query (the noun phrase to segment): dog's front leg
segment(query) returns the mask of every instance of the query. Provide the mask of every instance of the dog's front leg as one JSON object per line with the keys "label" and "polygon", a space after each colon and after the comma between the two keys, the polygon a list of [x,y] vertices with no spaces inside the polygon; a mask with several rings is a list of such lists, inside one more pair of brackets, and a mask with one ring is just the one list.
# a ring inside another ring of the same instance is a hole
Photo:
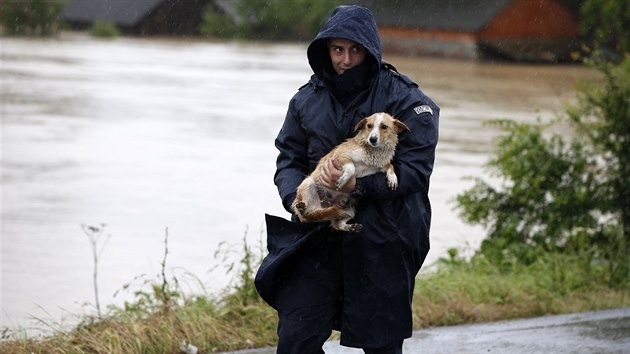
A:
{"label": "dog's front leg", "polygon": [[355,167],[353,163],[347,163],[343,165],[342,164],[342,169],[343,173],[339,178],[336,183],[336,189],[339,190],[346,184],[351,177],[355,175],[356,171]]}
{"label": "dog's front leg", "polygon": [[393,166],[391,163],[386,166],[386,176],[388,187],[393,190],[397,189],[398,183],[398,179]]}

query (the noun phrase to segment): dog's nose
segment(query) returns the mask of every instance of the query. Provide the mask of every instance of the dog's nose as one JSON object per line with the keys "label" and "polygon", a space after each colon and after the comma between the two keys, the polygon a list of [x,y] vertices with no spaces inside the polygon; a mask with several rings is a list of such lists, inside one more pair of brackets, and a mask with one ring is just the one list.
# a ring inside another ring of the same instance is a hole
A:
{"label": "dog's nose", "polygon": [[372,146],[376,145],[378,141],[378,137],[374,135],[373,135],[369,137],[369,141]]}

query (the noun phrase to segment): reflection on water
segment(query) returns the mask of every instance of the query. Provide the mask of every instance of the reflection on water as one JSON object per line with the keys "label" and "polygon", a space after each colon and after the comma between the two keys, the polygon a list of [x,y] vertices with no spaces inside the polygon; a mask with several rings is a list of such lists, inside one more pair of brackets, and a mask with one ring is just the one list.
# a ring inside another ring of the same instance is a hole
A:
{"label": "reflection on water", "polygon": [[[170,40],[119,39],[100,41],[69,33],[60,39],[1,39],[2,130],[1,311],[2,326],[28,325],[28,315],[55,319],[95,309],[81,304],[93,304],[91,249],[79,225],[106,223],[109,237],[99,264],[99,284],[101,304],[119,303],[131,295],[114,293],[141,274],[155,280],[163,257],[165,228],[169,230],[167,267],[183,279],[192,273],[211,291],[225,286],[231,278],[214,255],[221,243],[236,245],[246,237],[252,245],[260,244],[264,212],[288,217],[281,205],[272,181],[276,152],[272,144],[284,117],[289,99],[310,75],[303,45],[267,45]],[[507,117],[526,121],[555,116],[572,96],[574,81],[595,76],[594,72],[578,66],[549,66],[499,65],[432,59],[386,58],[411,77],[442,107],[440,140],[431,191],[434,213],[431,250],[427,263],[432,263],[451,246],[471,250],[478,246],[483,234],[480,229],[463,224],[452,209],[451,199],[469,185],[462,177],[477,174],[492,148],[493,128],[482,125],[486,119]],[[192,292],[201,291],[200,287],[184,280],[182,286]]]}

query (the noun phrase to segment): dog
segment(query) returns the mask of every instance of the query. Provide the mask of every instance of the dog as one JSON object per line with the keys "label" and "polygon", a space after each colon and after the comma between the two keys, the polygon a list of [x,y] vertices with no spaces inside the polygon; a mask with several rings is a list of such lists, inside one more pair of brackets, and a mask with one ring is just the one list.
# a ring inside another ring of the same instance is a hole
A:
{"label": "dog", "polygon": [[[333,229],[341,231],[358,232],[362,229],[362,225],[358,223],[347,224],[355,215],[355,201],[351,198],[351,194],[339,191],[352,176],[361,177],[384,171],[388,187],[393,190],[398,187],[398,180],[391,162],[394,156],[399,133],[410,130],[405,124],[386,113],[375,113],[359,122],[355,127],[355,136],[338,145],[326,155],[320,159],[314,171],[301,182],[297,189],[297,195],[291,207],[302,221],[311,222],[318,222],[329,221]],[[320,178],[323,165],[332,157],[343,172],[336,184],[336,189],[330,189],[323,185]]]}

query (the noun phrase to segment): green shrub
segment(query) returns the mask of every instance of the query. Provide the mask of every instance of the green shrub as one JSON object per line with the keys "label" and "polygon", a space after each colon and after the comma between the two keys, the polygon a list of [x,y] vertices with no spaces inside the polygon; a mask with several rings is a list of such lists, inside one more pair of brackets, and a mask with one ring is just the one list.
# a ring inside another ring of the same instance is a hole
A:
{"label": "green shrub", "polygon": [[207,36],[223,38],[231,38],[237,36],[237,27],[231,18],[227,15],[216,12],[211,6],[204,13],[202,22],[200,26],[200,33]]}
{"label": "green shrub", "polygon": [[95,21],[90,28],[90,34],[95,37],[104,38],[111,38],[120,36],[120,31],[114,23],[103,21]]}
{"label": "green shrub", "polygon": [[477,178],[474,187],[457,196],[457,206],[466,222],[484,225],[489,231],[487,239],[483,241],[480,253],[495,265],[505,265],[517,262],[532,264],[547,252],[579,255],[595,262],[603,262],[610,267],[608,277],[611,285],[627,285],[630,276],[630,57],[618,65],[597,61],[596,66],[603,74],[604,80],[580,89],[577,105],[568,107],[564,121],[572,127],[574,136],[547,133],[543,125],[501,121],[495,122],[507,133],[499,137],[497,155],[486,166],[492,176],[499,180],[498,185]]}
{"label": "green shrub", "polygon": [[13,35],[40,35],[42,36],[54,34],[60,27],[60,19],[59,15],[66,2],[65,0],[5,0],[0,2],[0,22],[6,34]]}
{"label": "green shrub", "polygon": [[205,11],[200,32],[206,35],[228,38],[268,39],[275,40],[298,40],[311,39],[317,32],[332,10],[340,2],[336,0],[310,1],[306,0],[244,0],[239,2],[236,9],[238,19],[234,19],[230,15],[217,13],[211,6]]}
{"label": "green shrub", "polygon": [[624,53],[630,52],[630,25],[630,1],[624,0],[585,0],[581,8],[581,23],[582,33],[591,38],[596,48],[605,48],[611,51],[622,59]]}

